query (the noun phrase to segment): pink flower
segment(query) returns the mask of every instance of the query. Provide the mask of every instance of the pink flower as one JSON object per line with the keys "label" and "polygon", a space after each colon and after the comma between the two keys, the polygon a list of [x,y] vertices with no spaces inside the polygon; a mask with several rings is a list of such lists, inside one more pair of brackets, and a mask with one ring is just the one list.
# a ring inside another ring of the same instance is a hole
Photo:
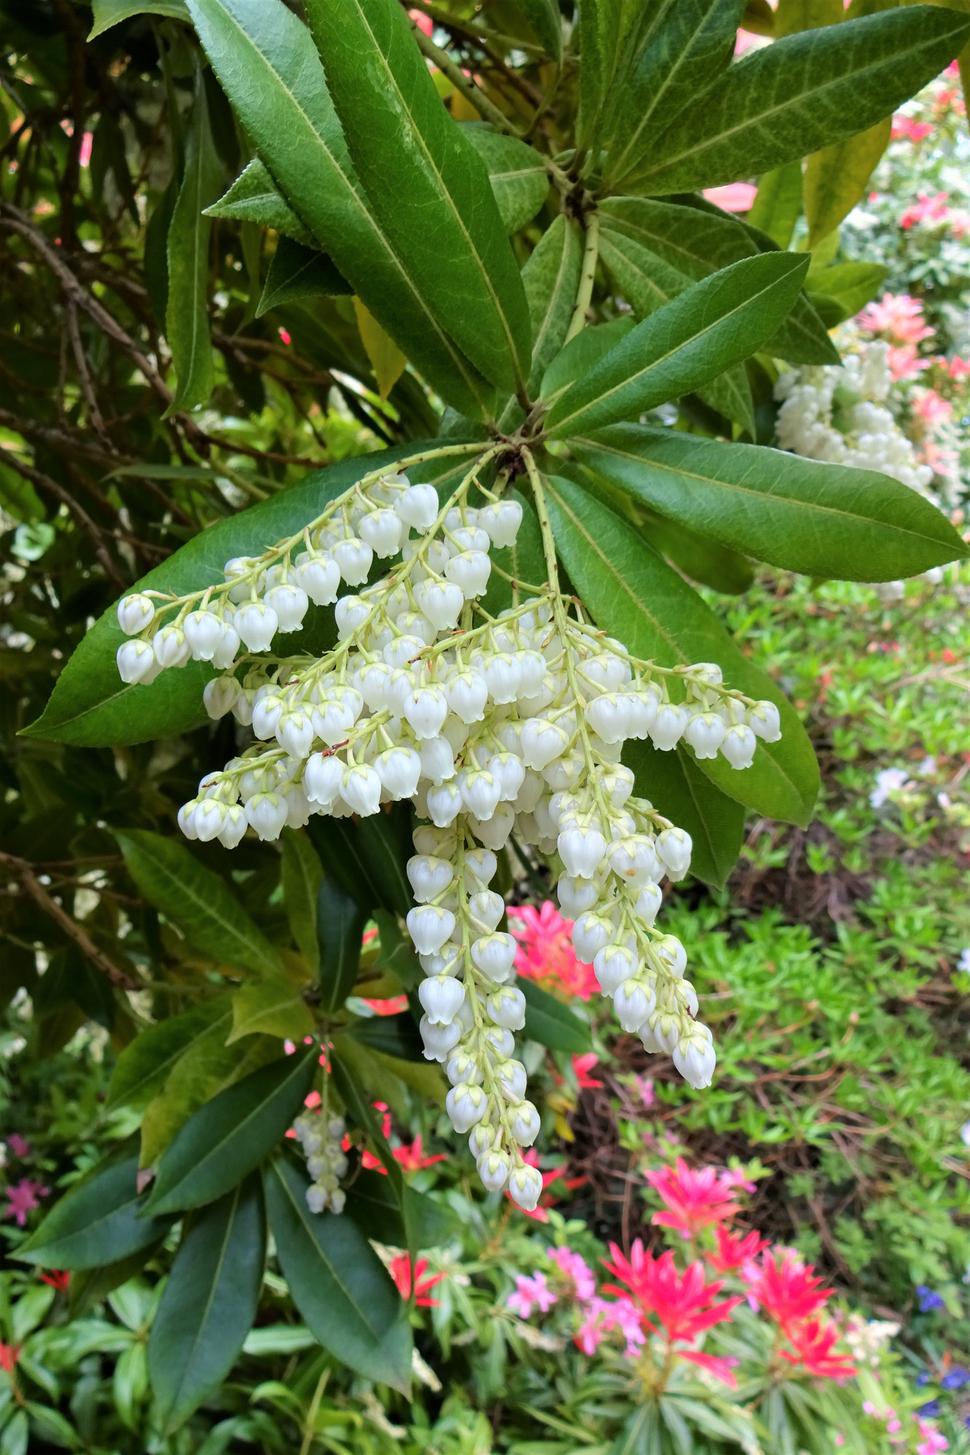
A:
{"label": "pink flower", "polygon": [[717,1226],[716,1231],[717,1247],[716,1251],[708,1255],[708,1262],[719,1272],[723,1273],[747,1267],[768,1248],[768,1244],[756,1230],[745,1235],[734,1233],[722,1226]]}
{"label": "pink flower", "polygon": [[708,200],[726,211],[733,213],[746,213],[752,206],[757,190],[753,184],[742,182],[735,183],[704,189],[703,195]]}
{"label": "pink flower", "polygon": [[12,1133],[7,1139],[7,1147],[11,1154],[18,1159],[23,1160],[29,1157],[31,1152],[31,1146],[28,1140],[19,1133]]}
{"label": "pink flower", "polygon": [[575,1299],[584,1303],[588,1302],[595,1296],[596,1288],[595,1275],[581,1255],[565,1247],[548,1249],[548,1257],[572,1283],[572,1294]]}
{"label": "pink flower", "polygon": [[526,978],[552,983],[546,987],[564,992],[568,996],[588,1000],[600,990],[591,967],[578,962],[571,942],[572,922],[564,918],[554,904],[547,900],[538,907],[527,905],[509,907],[509,927],[519,946],[515,963],[517,971]]}
{"label": "pink flower", "polygon": [[629,1259],[624,1255],[616,1244],[610,1243],[611,1262],[604,1260],[604,1267],[618,1279],[622,1289],[607,1285],[606,1292],[629,1293],[640,1312],[642,1325],[654,1334],[660,1331],[647,1315],[654,1315],[671,1343],[677,1341],[692,1342],[702,1333],[728,1318],[735,1307],[743,1301],[738,1295],[716,1301],[723,1285],[719,1280],[707,1281],[703,1265],[698,1261],[693,1262],[682,1272],[675,1267],[673,1252],[668,1251],[656,1258],[646,1252],[640,1239],[633,1242]]}
{"label": "pink flower", "polygon": [[913,378],[923,371],[930,367],[931,359],[918,357],[916,346],[912,344],[906,344],[898,347],[890,345],[887,351],[887,362],[891,376],[895,380]]}
{"label": "pink flower", "polygon": [[917,202],[904,210],[899,219],[899,226],[906,231],[917,224],[924,223],[941,222],[947,220],[949,194],[941,191],[931,195],[921,192],[917,194]]}
{"label": "pink flower", "polygon": [[614,1300],[606,1300],[596,1295],[585,1306],[583,1319],[573,1341],[584,1354],[593,1355],[606,1337],[615,1330],[620,1331],[625,1343],[625,1353],[633,1358],[646,1341],[646,1336],[642,1328],[639,1312],[631,1300],[625,1297]]}
{"label": "pink flower", "polygon": [[953,406],[936,391],[930,388],[914,391],[913,402],[914,412],[924,423],[928,429],[932,430],[938,425],[949,420],[953,413]]}
{"label": "pink flower", "polygon": [[408,1002],[406,993],[401,995],[380,999],[365,998],[364,1002],[376,1016],[391,1016],[399,1014],[407,1010]]}
{"label": "pink flower", "polygon": [[792,1365],[801,1367],[809,1374],[817,1378],[827,1378],[840,1381],[850,1377],[855,1373],[855,1364],[850,1355],[838,1353],[836,1348],[840,1335],[835,1325],[827,1321],[815,1318],[785,1330],[785,1335],[792,1346],[792,1350],[781,1349],[781,1357]]}
{"label": "pink flower", "polygon": [[285,346],[289,346],[292,342],[292,336],[286,328],[280,326],[278,329],[278,335],[281,341]]}
{"label": "pink flower", "polygon": [[28,1214],[38,1208],[41,1198],[48,1196],[50,1190],[35,1179],[25,1178],[16,1183],[9,1185],[6,1191],[7,1205],[3,1215],[8,1218],[15,1218],[20,1227],[26,1226]]}
{"label": "pink flower", "polygon": [[856,320],[860,327],[870,332],[886,334],[899,343],[917,344],[933,336],[934,330],[925,322],[922,302],[910,295],[886,293],[877,301],[871,302],[858,316]]}
{"label": "pink flower", "polygon": [[934,128],[931,123],[916,121],[901,112],[892,118],[891,139],[895,140],[904,138],[913,142],[920,142],[932,133]]}
{"label": "pink flower", "polygon": [[812,1265],[806,1264],[791,1250],[780,1250],[764,1257],[748,1284],[748,1298],[753,1307],[761,1306],[784,1330],[814,1317],[832,1296],[832,1290],[825,1288]]}
{"label": "pink flower", "polygon": [[666,1211],[654,1213],[651,1220],[654,1225],[668,1227],[686,1237],[692,1237],[705,1227],[730,1221],[740,1210],[740,1205],[735,1199],[735,1177],[711,1167],[693,1171],[682,1158],[677,1158],[673,1168],[667,1167],[647,1173],[645,1177],[664,1203]]}
{"label": "pink flower", "polygon": [[604,1083],[588,1074],[597,1066],[599,1059],[595,1051],[580,1055],[572,1055],[571,1064],[580,1089],[593,1089],[602,1087]]}
{"label": "pink flower", "polygon": [[541,1272],[537,1272],[532,1275],[520,1275],[516,1277],[516,1289],[507,1299],[507,1307],[524,1319],[528,1319],[536,1307],[542,1314],[547,1312],[557,1303],[557,1295],[549,1286],[546,1276]]}
{"label": "pink flower", "polygon": [[434,24],[431,17],[416,9],[410,9],[408,13],[409,18],[421,32],[428,36],[433,35]]}
{"label": "pink flower", "polygon": [[917,1455],[935,1455],[949,1448],[949,1442],[930,1421],[922,1418],[917,1418],[918,1428],[921,1439],[917,1447]]}
{"label": "pink flower", "polygon": [[955,356],[948,361],[947,367],[951,378],[955,380],[960,380],[961,378],[970,377],[970,360],[965,360],[959,356]]}

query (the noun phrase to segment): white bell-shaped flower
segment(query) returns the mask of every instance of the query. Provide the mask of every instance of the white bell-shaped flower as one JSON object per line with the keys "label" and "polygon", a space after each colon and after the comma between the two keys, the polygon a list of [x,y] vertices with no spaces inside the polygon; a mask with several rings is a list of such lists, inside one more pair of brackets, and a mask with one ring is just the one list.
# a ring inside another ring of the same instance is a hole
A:
{"label": "white bell-shaped flower", "polygon": [[347,768],[344,773],[341,786],[341,797],[353,812],[363,817],[378,813],[380,808],[381,781],[375,770],[367,764],[356,764]]}
{"label": "white bell-shaped flower", "polygon": [[122,598],[117,607],[117,620],[122,631],[128,636],[135,636],[147,629],[155,617],[155,608],[150,598],[142,593],[134,593]]}
{"label": "white bell-shaped flower", "polygon": [[508,1193],[513,1202],[526,1212],[533,1212],[538,1205],[543,1188],[541,1172],[537,1168],[521,1163],[513,1168],[508,1179]]}
{"label": "white bell-shaped flower", "polygon": [[726,731],[720,750],[723,756],[733,768],[740,770],[750,767],[754,759],[757,742],[754,732],[745,724],[739,723],[731,726]]}
{"label": "white bell-shaped flower", "polygon": [[434,1025],[449,1024],[456,1016],[465,998],[465,988],[461,981],[452,976],[439,975],[424,979],[418,987],[418,997],[430,1023]]}
{"label": "white bell-shaped flower", "polygon": [[300,586],[289,582],[274,586],[265,594],[264,603],[276,613],[281,634],[296,631],[301,627],[309,605],[308,593]]}
{"label": "white bell-shaped flower", "polygon": [[152,648],[147,642],[140,640],[127,640],[119,647],[116,656],[117,669],[121,680],[127,684],[147,684],[156,677],[161,669]]}
{"label": "white bell-shaped flower", "polygon": [[305,765],[303,781],[306,794],[309,801],[325,809],[329,808],[341,792],[345,765],[337,757],[319,752],[309,757]]}
{"label": "white bell-shaped flower", "polygon": [[259,601],[251,601],[239,607],[233,619],[233,624],[241,640],[251,652],[267,651],[278,628],[278,618],[272,608]]}
{"label": "white bell-shaped flower", "polygon": [[171,624],[158,629],[152,639],[152,649],[160,669],[182,668],[190,658],[190,646],[184,632],[180,627]]}

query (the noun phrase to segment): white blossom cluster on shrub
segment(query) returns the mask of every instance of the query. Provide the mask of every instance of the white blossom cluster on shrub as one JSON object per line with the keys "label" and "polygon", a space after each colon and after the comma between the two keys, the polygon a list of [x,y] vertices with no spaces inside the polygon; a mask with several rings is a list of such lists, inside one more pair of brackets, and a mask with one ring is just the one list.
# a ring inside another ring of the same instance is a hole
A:
{"label": "white blossom cluster on shrub", "polygon": [[[738,770],[751,765],[758,742],[780,737],[778,709],[726,688],[714,663],[664,669],[640,660],[585,620],[581,607],[559,594],[551,529],[543,524],[548,581],[494,616],[481,605],[493,568],[492,548],[514,544],[523,508],[482,486],[478,459],[443,506],[434,487],[393,471],[366,476],[303,531],[255,558],[229,560],[223,584],[177,599],[146,593],[124,598],[117,615],[129,638],[118,651],[119,672],[127,682],[144,682],[193,658],[221,669],[203,690],[210,717],[232,713],[258,740],[200,783],[197,796],[178,812],[186,836],[235,847],[249,828],[266,841],[318,814],[371,816],[388,802],[410,799],[420,820],[407,870],[416,903],[406,922],[426,976],[419,989],[425,1054],[443,1065],[451,1085],[446,1108],[456,1130],[468,1133],[483,1183],[532,1209],[541,1191],[541,1177],[521,1156],[539,1132],[539,1112],[526,1098],[526,1069],[515,1057],[514,1033],[525,1024],[525,998],[514,982],[515,941],[503,928],[504,900],[489,887],[505,845],[532,846],[551,863],[563,911],[575,919],[574,946],[612,999],[620,1023],[650,1050],[667,1052],[695,1087],[709,1084],[716,1059],[709,1030],[700,1023],[682,944],[655,928],[663,878],[679,879],[690,867],[691,839],[634,792],[634,775],[620,760],[627,739],[647,740],[664,752],[684,742],[700,760],[721,757]],[[343,1153],[315,1122],[297,1128],[311,1161],[313,1206],[337,1208]],[[310,604],[334,607],[338,643],[321,656],[286,650],[286,637],[300,629]],[[375,558],[391,564],[367,586]],[[474,486],[486,503],[468,504]]]}

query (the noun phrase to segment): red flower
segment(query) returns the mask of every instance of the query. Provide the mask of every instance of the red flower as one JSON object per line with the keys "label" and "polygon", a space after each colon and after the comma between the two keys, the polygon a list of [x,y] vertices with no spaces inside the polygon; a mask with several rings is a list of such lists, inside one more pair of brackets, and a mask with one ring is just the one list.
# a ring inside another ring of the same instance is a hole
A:
{"label": "red flower", "polygon": [[708,1261],[720,1274],[738,1269],[760,1256],[770,1244],[755,1231],[745,1234],[736,1234],[719,1225],[716,1229],[717,1250],[708,1255]]}
{"label": "red flower", "polygon": [[22,1346],[0,1342],[0,1368],[12,1376],[20,1355]]}
{"label": "red flower", "polygon": [[418,1134],[410,1144],[402,1144],[393,1148],[393,1157],[402,1167],[406,1171],[416,1171],[432,1165],[445,1159],[446,1154],[424,1155],[422,1138]]}
{"label": "red flower", "polygon": [[[693,1341],[703,1332],[728,1318],[733,1310],[743,1300],[737,1296],[715,1301],[724,1284],[718,1280],[707,1282],[703,1265],[696,1260],[681,1273],[675,1266],[673,1253],[668,1251],[656,1258],[646,1252],[640,1239],[632,1244],[630,1259],[626,1258],[616,1244],[609,1245],[613,1263],[604,1260],[604,1265],[619,1281],[641,1309],[645,1326],[654,1334],[659,1331],[646,1315],[653,1313],[670,1341]],[[607,1284],[605,1291],[622,1294],[622,1290]]]}
{"label": "red flower", "polygon": [[518,944],[515,966],[521,976],[549,984],[549,988],[586,1001],[599,991],[599,986],[591,967],[578,961],[571,939],[572,921],[565,919],[551,901],[545,901],[540,907],[509,905],[509,929]]}
{"label": "red flower", "polygon": [[572,1055],[571,1063],[579,1089],[591,1089],[603,1087],[603,1082],[594,1078],[589,1074],[598,1064],[598,1057],[595,1051],[581,1055]]}
{"label": "red flower", "polygon": [[391,1016],[399,1014],[407,1010],[408,1006],[408,999],[406,993],[394,997],[373,999],[364,997],[364,1002],[373,1012],[377,1016]]}
{"label": "red flower", "polygon": [[854,1360],[848,1355],[838,1353],[835,1348],[840,1337],[838,1328],[830,1322],[815,1318],[807,1321],[796,1327],[786,1329],[786,1337],[792,1346],[792,1351],[781,1350],[781,1357],[791,1364],[802,1367],[807,1373],[815,1377],[842,1380],[850,1377],[856,1373]]}
{"label": "red flower", "polygon": [[389,1270],[402,1299],[410,1299],[413,1285],[415,1304],[420,1307],[428,1307],[437,1306],[438,1301],[427,1296],[430,1289],[445,1278],[443,1273],[431,1274],[427,1272],[429,1265],[427,1259],[419,1258],[414,1265],[413,1272],[410,1256],[406,1253],[401,1253],[390,1261]]}
{"label": "red flower", "polygon": [[764,1258],[748,1285],[749,1297],[764,1308],[787,1332],[790,1327],[812,1318],[832,1296],[832,1289],[826,1289],[811,1265],[804,1264],[794,1252],[786,1251]]}
{"label": "red flower", "polygon": [[667,1211],[653,1214],[651,1221],[654,1225],[669,1227],[685,1237],[693,1237],[704,1227],[729,1221],[741,1210],[736,1198],[735,1180],[711,1167],[693,1171],[682,1158],[677,1158],[674,1168],[666,1167],[646,1174],[647,1180],[663,1201]]}
{"label": "red flower", "polygon": [[66,1292],[69,1286],[71,1275],[69,1271],[52,1269],[47,1273],[42,1273],[40,1277],[41,1281],[60,1292]]}

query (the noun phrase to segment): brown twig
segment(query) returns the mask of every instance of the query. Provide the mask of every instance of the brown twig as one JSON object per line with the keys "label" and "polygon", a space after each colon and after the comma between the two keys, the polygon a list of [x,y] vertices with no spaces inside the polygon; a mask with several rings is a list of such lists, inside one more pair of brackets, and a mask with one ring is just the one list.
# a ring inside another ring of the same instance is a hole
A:
{"label": "brown twig", "polygon": [[115,965],[93,941],[82,926],[51,896],[37,878],[30,863],[15,856],[0,852],[0,864],[6,865],[17,876],[24,890],[49,918],[55,921],[65,934],[75,943],[92,965],[118,989],[127,990],[136,990],[140,988],[139,983],[126,972]]}

